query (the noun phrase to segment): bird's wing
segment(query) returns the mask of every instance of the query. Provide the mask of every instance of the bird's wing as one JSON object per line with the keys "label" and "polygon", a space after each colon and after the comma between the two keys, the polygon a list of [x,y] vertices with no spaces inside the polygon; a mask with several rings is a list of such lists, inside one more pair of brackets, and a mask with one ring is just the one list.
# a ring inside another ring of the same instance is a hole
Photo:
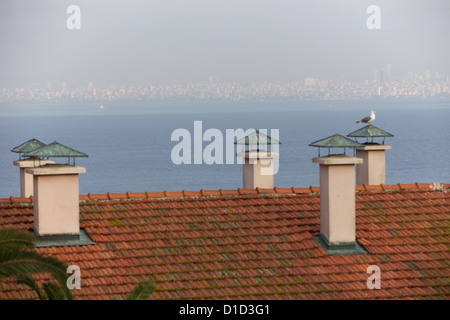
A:
{"label": "bird's wing", "polygon": [[370,118],[372,117],[368,116],[366,117],[365,117],[359,121],[366,123],[364,122],[367,122],[372,119]]}

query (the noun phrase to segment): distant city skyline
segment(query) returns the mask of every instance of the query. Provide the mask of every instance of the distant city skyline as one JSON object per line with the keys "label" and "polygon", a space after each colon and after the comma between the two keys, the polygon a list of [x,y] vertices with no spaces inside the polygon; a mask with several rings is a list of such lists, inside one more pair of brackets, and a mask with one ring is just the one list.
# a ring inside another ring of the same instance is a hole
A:
{"label": "distant city skyline", "polygon": [[410,72],[404,75],[396,76],[392,71],[392,65],[388,64],[383,69],[373,69],[371,76],[362,81],[348,81],[344,79],[323,79],[311,77],[305,77],[302,81],[276,82],[265,81],[257,82],[225,82],[214,76],[210,76],[208,81],[187,83],[126,85],[95,86],[91,81],[84,85],[72,85],[66,81],[61,82],[60,86],[49,82],[38,86],[23,88],[0,88],[0,104],[32,102],[58,103],[85,102],[95,102],[102,103],[127,101],[136,102],[155,102],[166,101],[189,102],[212,101],[250,101],[273,100],[331,100],[385,98],[434,97],[450,99],[450,76],[427,70],[422,74]]}
{"label": "distant city skyline", "polygon": [[[211,76],[222,82],[291,82],[302,81],[307,77],[322,79],[343,79],[353,82],[360,82],[375,76],[400,75],[410,72],[422,74],[429,70],[446,76],[450,74],[450,44],[448,40],[450,2],[446,0],[421,1],[417,0],[375,0],[322,1],[266,0],[188,0],[150,1],[136,0],[132,2],[99,0],[53,1],[16,0],[0,2],[0,41],[2,48],[0,55],[0,88],[27,88],[50,84],[55,91],[65,81],[68,87],[84,86],[90,81],[97,87],[105,87],[112,84],[122,86],[138,86],[156,83],[164,84],[208,82]],[[370,30],[365,24],[370,15],[366,11],[370,5],[380,6],[381,30]],[[80,8],[80,29],[69,29],[66,24],[68,17],[67,8],[74,3]],[[381,71],[374,75],[374,69]],[[390,63],[392,70],[386,68]]]}

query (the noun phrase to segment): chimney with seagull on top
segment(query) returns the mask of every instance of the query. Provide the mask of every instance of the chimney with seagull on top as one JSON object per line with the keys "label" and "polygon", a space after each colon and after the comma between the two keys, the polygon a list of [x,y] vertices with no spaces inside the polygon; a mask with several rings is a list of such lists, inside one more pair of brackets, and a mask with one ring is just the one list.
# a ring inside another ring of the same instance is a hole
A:
{"label": "chimney with seagull on top", "polygon": [[[393,135],[372,125],[368,125],[347,135],[349,137],[358,138],[366,138],[366,142],[360,147],[356,147],[356,157],[363,158],[363,163],[356,168],[356,185],[378,185],[386,183],[386,168],[385,151],[391,149],[391,146],[384,144],[386,137],[393,137]],[[374,142],[374,138],[383,138],[382,144]],[[371,141],[368,141],[370,137]]]}

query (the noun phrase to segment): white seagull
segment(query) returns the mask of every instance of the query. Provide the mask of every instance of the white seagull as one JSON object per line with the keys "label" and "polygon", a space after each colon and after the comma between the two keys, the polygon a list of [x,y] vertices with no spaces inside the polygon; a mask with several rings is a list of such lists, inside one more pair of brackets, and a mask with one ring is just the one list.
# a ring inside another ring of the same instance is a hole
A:
{"label": "white seagull", "polygon": [[370,116],[365,117],[355,123],[368,123],[368,124],[372,123],[375,119],[375,113],[376,113],[375,111],[371,111],[370,114]]}

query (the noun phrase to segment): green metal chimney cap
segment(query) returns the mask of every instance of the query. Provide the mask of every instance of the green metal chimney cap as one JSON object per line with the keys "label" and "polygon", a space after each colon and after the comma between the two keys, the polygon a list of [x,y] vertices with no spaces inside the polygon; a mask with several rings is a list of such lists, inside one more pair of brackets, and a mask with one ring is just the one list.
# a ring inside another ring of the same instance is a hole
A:
{"label": "green metal chimney cap", "polygon": [[55,142],[30,152],[26,153],[25,156],[36,157],[69,157],[67,158],[76,157],[88,157],[88,155],[86,154],[63,145],[55,141]]}
{"label": "green metal chimney cap", "polygon": [[336,133],[335,135],[319,140],[309,144],[309,146],[317,147],[330,148],[353,148],[364,147],[364,145],[358,143],[343,136]]}
{"label": "green metal chimney cap", "polygon": [[235,142],[235,144],[244,145],[264,145],[281,144],[281,142],[277,141],[277,140],[270,137],[262,133],[257,130],[256,131],[245,137]]}
{"label": "green metal chimney cap", "polygon": [[383,130],[373,126],[374,125],[368,125],[347,135],[347,137],[367,137],[365,138],[372,137],[391,137],[395,136]]}
{"label": "green metal chimney cap", "polygon": [[47,145],[34,138],[33,138],[12,149],[11,152],[20,153],[27,153],[43,147]]}

